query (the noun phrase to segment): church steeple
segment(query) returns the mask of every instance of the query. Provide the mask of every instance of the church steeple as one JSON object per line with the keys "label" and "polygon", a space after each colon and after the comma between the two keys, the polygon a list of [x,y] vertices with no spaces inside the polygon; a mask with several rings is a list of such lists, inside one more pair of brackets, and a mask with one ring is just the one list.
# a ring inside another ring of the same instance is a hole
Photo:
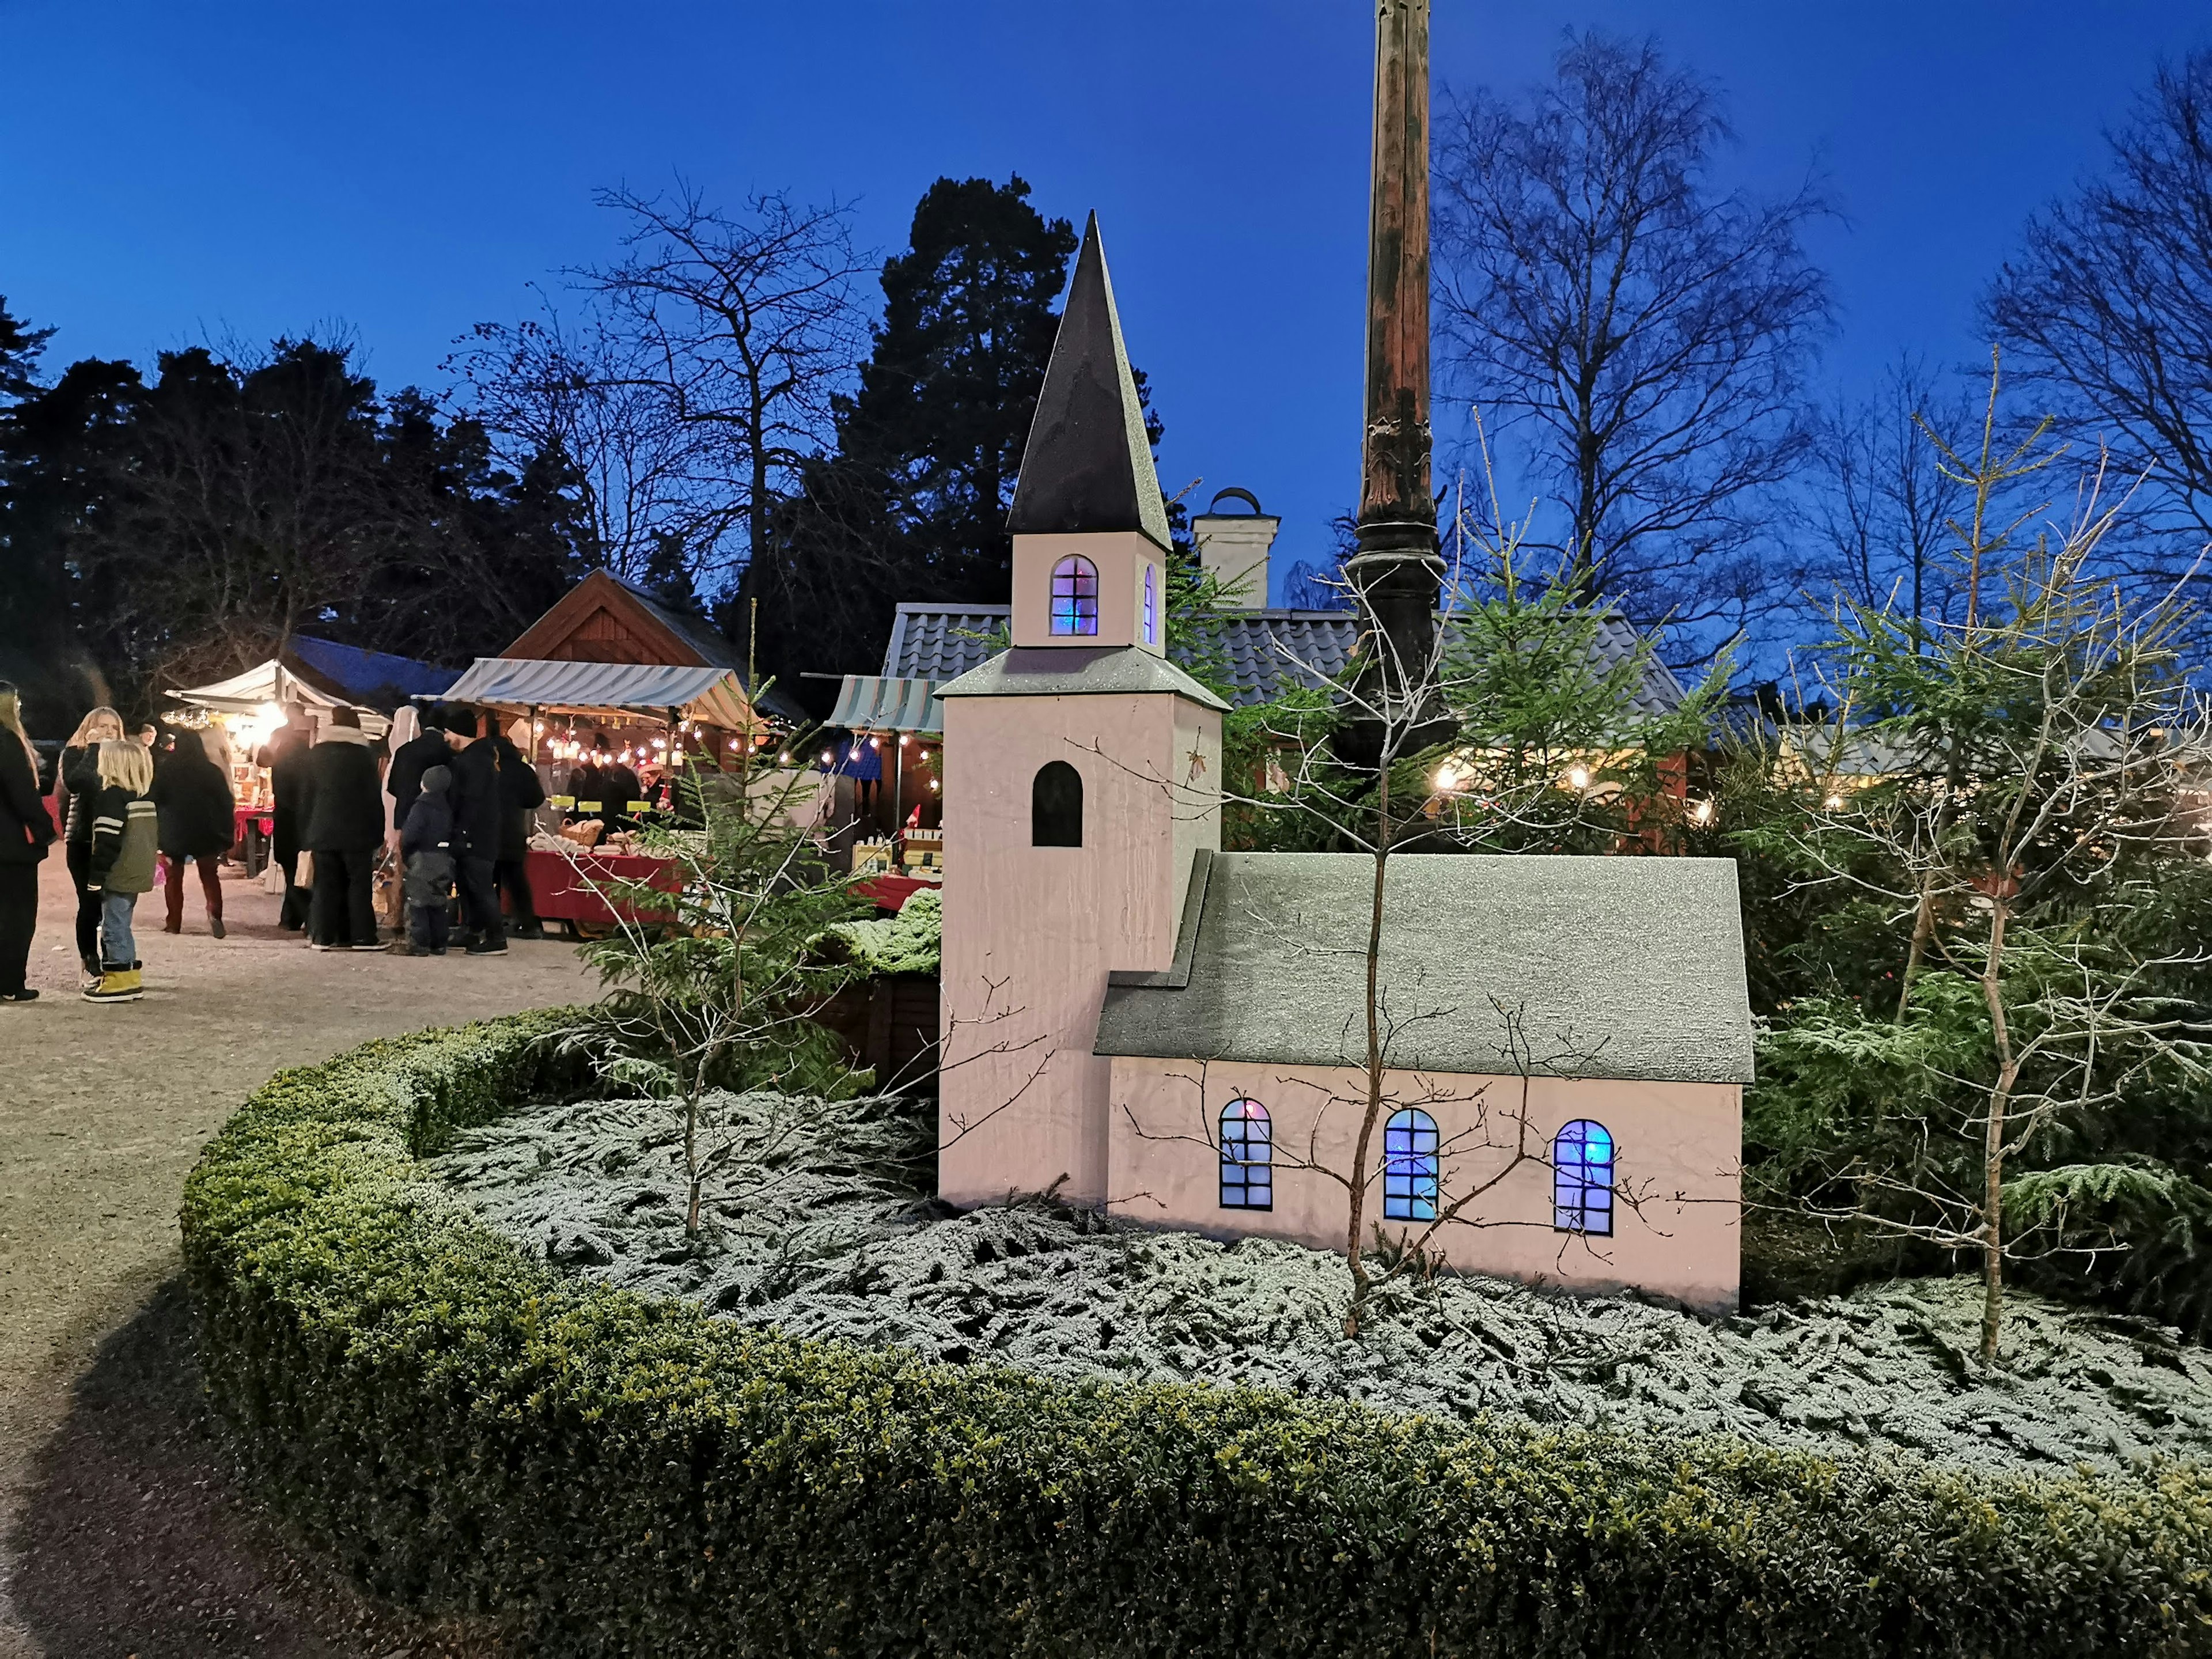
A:
{"label": "church steeple", "polygon": [[1170,531],[1135,385],[1126,353],[1095,211],[1090,216],[1023,458],[1007,529],[1015,536],[1137,531],[1164,553],[1170,546]]}

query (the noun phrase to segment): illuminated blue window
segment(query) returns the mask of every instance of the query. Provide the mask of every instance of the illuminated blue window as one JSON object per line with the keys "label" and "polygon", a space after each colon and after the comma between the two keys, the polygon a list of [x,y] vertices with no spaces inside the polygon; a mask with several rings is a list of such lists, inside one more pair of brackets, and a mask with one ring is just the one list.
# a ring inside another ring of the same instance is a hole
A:
{"label": "illuminated blue window", "polygon": [[1091,636],[1098,633],[1097,600],[1099,575],[1093,562],[1079,556],[1071,556],[1060,561],[1054,568],[1051,579],[1051,633],[1055,635]]}
{"label": "illuminated blue window", "polygon": [[1149,645],[1158,643],[1158,602],[1156,588],[1156,568],[1148,562],[1145,568],[1143,591],[1143,642]]}
{"label": "illuminated blue window", "polygon": [[1436,1219],[1439,1191],[1438,1133],[1435,1121],[1421,1110],[1407,1109],[1394,1114],[1386,1122],[1384,1149],[1384,1212],[1386,1218],[1422,1221]]}
{"label": "illuminated blue window", "polygon": [[1554,1229],[1602,1236],[1612,1235],[1615,1149],[1612,1135],[1601,1123],[1579,1119],[1566,1125],[1552,1143],[1554,1178]]}
{"label": "illuminated blue window", "polygon": [[1243,1098],[1228,1103],[1220,1118],[1220,1207],[1272,1210],[1272,1133],[1269,1115],[1261,1102]]}

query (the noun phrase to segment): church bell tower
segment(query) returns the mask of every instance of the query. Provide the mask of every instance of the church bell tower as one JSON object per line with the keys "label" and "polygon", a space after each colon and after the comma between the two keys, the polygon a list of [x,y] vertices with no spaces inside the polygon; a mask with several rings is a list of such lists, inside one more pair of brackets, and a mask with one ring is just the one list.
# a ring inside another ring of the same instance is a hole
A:
{"label": "church bell tower", "polygon": [[1166,658],[1169,528],[1094,214],[1085,234],[1027,442],[1012,505],[1012,609],[1010,648],[943,688],[945,863],[941,997],[939,1192],[950,1202],[975,1204],[1044,1190],[1085,1206],[1106,1203],[1109,1062],[1091,1053],[1109,971],[1168,967],[1194,853],[1219,847],[1220,700]]}

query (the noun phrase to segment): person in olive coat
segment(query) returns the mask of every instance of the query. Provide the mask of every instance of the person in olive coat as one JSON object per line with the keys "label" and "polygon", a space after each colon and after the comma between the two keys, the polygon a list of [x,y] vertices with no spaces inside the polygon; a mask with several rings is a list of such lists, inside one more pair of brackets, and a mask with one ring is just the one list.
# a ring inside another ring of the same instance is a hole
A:
{"label": "person in olive coat", "polygon": [[322,741],[307,751],[304,777],[302,846],[314,859],[309,940],[314,948],[376,951],[386,948],[378,937],[373,890],[374,860],[385,837],[385,813],[377,756],[350,706],[334,708]]}
{"label": "person in olive coat", "polygon": [[167,858],[165,933],[180,933],[184,901],[185,865],[189,859],[196,867],[213,937],[226,937],[218,865],[235,839],[234,798],[229,777],[215,760],[203,734],[187,731],[178,734],[174,749],[157,763],[152,793],[157,813],[159,849]]}
{"label": "person in olive coat", "polygon": [[35,929],[40,866],[56,833],[38,788],[36,757],[22,728],[16,687],[0,680],[0,1003],[24,1003],[36,1000],[39,993],[26,985],[28,953]]}

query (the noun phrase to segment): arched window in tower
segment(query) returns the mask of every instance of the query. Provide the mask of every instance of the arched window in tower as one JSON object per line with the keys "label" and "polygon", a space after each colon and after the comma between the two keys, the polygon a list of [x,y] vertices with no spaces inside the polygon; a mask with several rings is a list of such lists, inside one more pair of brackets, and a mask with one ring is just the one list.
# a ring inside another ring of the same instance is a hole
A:
{"label": "arched window in tower", "polygon": [[1219,1207],[1272,1210],[1272,1126],[1267,1109],[1258,1101],[1239,1098],[1224,1106],[1220,1120]]}
{"label": "arched window in tower", "polygon": [[1437,1218],[1440,1183],[1437,1127],[1432,1117],[1419,1109],[1407,1109],[1395,1113],[1386,1121],[1384,1153],[1384,1212],[1386,1218],[1430,1222]]}
{"label": "arched window in tower", "polygon": [[1034,776],[1032,789],[1032,846],[1080,848],[1083,844],[1083,780],[1077,769],[1066,762],[1055,760],[1044,764]]}
{"label": "arched window in tower", "polygon": [[1056,562],[1051,576],[1051,633],[1054,635],[1095,636],[1098,629],[1098,575],[1095,564],[1081,556],[1070,556]]}
{"label": "arched window in tower", "polygon": [[1147,645],[1158,644],[1158,602],[1156,567],[1147,562],[1144,572],[1142,605],[1142,641]]}
{"label": "arched window in tower", "polygon": [[1553,1164],[1554,1170],[1554,1229],[1600,1236],[1612,1235],[1615,1146],[1608,1129],[1594,1121],[1578,1120],[1566,1124],[1553,1142]]}

